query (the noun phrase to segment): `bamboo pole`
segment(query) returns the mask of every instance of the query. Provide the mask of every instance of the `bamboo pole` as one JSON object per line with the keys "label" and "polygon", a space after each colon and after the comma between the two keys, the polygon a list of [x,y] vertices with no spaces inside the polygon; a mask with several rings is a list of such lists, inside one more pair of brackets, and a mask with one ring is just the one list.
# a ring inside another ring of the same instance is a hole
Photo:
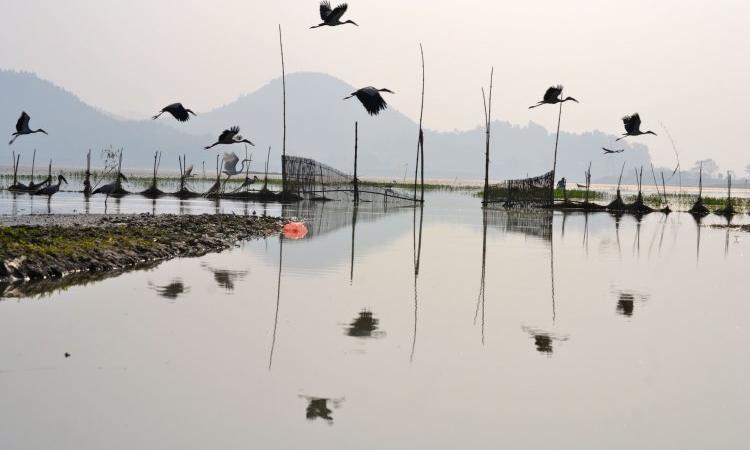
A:
{"label": "bamboo pole", "polygon": [[87,153],[86,160],[86,169],[84,183],[84,195],[87,199],[91,193],[91,184],[90,179],[91,173],[90,169],[91,161],[91,149],[89,149]]}
{"label": "bamboo pole", "polygon": [[34,181],[35,167],[35,161],[36,149],[34,149],[33,154],[32,160],[31,179],[29,185],[33,185]]}
{"label": "bamboo pole", "polygon": [[354,178],[353,182],[354,186],[354,200],[355,204],[358,204],[359,200],[358,177],[357,174],[358,147],[358,124],[355,120],[355,134],[354,157]]}
{"label": "bamboo pole", "polygon": [[420,107],[419,126],[416,161],[415,166],[414,191],[414,200],[416,203],[417,185],[417,176],[419,168],[420,160],[422,165],[421,174],[421,202],[424,202],[424,163],[423,140],[423,130],[422,126],[423,122],[424,100],[425,77],[424,60],[424,56],[422,44],[420,43],[421,64],[422,70],[422,82]]}
{"label": "bamboo pole", "polygon": [[[485,114],[486,136],[485,161],[485,174],[483,196],[483,200],[482,202],[483,206],[487,204],[488,199],[489,181],[488,182],[489,176],[490,149],[491,127],[491,118],[492,96],[493,79],[494,71],[494,65],[491,69],[490,83],[488,95],[484,107]],[[482,88],[483,102],[485,98],[484,91]]]}
{"label": "bamboo pole", "polygon": [[279,23],[279,38],[282,72],[282,113],[283,125],[282,148],[282,190],[283,194],[287,194],[287,179],[285,159],[286,159],[286,98],[285,75],[284,58],[281,26]]}
{"label": "bamboo pole", "polygon": [[[558,122],[557,127],[555,144],[553,161],[552,176],[552,187],[550,197],[550,205],[553,206],[554,204],[555,179],[556,171],[556,165],[558,148],[559,136],[561,120],[561,115],[562,111],[563,101],[560,101],[559,106]],[[559,96],[562,98],[562,91]]]}

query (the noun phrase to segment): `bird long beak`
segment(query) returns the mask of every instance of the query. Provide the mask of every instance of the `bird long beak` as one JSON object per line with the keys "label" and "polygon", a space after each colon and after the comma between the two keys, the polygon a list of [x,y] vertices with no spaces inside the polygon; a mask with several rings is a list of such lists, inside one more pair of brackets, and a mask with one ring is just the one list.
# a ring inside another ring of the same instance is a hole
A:
{"label": "bird long beak", "polygon": [[61,175],[61,179],[64,183],[65,181],[65,184],[68,184],[68,182],[65,177]]}
{"label": "bird long beak", "polygon": [[350,95],[346,97],[342,98],[345,100],[353,97],[353,93],[352,95]]}

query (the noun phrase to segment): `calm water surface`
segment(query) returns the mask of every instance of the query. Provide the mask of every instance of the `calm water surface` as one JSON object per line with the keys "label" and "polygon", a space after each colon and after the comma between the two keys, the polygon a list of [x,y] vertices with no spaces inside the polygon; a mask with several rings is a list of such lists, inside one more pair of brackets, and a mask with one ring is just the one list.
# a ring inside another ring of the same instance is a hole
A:
{"label": "calm water surface", "polygon": [[[744,346],[750,339],[747,267],[750,234],[700,226],[687,214],[652,214],[643,218],[535,212],[481,212],[476,198],[458,194],[431,194],[424,209],[420,245],[419,211],[365,203],[357,209],[334,202],[287,207],[267,206],[267,213],[304,217],[311,232],[299,242],[272,238],[245,243],[232,250],[199,258],[173,260],[157,267],[29,298],[8,298],[0,301],[0,449],[97,449],[102,448],[221,449],[544,448],[584,449],[681,448],[742,448],[750,418],[750,358]],[[128,197],[116,204],[119,212],[213,212],[217,205],[204,201],[150,200]],[[47,202],[1,193],[0,213],[46,213]],[[62,193],[49,204],[53,213],[86,210],[78,195]],[[263,214],[264,206],[221,201],[219,210]],[[103,212],[103,198],[88,205],[91,212]],[[703,225],[725,221],[708,216]]]}

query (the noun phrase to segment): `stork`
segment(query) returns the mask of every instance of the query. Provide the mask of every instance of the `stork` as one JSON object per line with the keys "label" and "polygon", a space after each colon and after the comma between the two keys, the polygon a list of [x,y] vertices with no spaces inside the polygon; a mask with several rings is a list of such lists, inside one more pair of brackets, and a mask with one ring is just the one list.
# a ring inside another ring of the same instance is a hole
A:
{"label": "stork", "polygon": [[121,180],[127,182],[128,182],[126,176],[121,173],[119,173],[116,180],[114,182],[103,185],[93,191],[92,194],[102,193],[108,196],[116,192],[117,189]]}
{"label": "stork", "polygon": [[16,124],[16,132],[12,133],[13,138],[9,141],[9,145],[13,144],[13,143],[19,136],[24,135],[32,134],[40,132],[45,134],[49,134],[43,129],[31,130],[29,126],[30,116],[23,110]]}
{"label": "stork", "polygon": [[190,118],[191,113],[194,117],[196,114],[191,110],[186,108],[179,102],[168,105],[162,109],[159,113],[153,116],[152,119],[156,119],[162,114],[166,112],[170,114],[177,120],[181,122],[187,122]]}
{"label": "stork", "polygon": [[59,191],[61,186],[62,182],[68,183],[64,176],[61,173],[58,177],[58,183],[53,185],[52,184],[39,188],[34,191],[32,195],[46,195],[50,197]]}
{"label": "stork", "polygon": [[203,148],[209,149],[217,145],[222,144],[228,145],[232,144],[241,143],[247,143],[254,147],[254,144],[247,139],[245,139],[239,134],[240,130],[239,126],[234,126],[230,128],[225,130],[224,130],[218,138],[216,142]]}
{"label": "stork", "polygon": [[567,97],[563,99],[561,96],[563,89],[563,85],[559,85],[555,86],[552,86],[547,89],[543,97],[543,99],[536,104],[529,107],[531,109],[540,106],[544,104],[553,104],[562,103],[568,101],[573,101],[577,103],[579,101],[572,97]]}
{"label": "stork", "polygon": [[626,132],[620,137],[615,141],[618,141],[628,136],[636,136],[648,134],[657,135],[652,131],[648,131],[642,132],[640,129],[641,119],[638,113],[633,114],[628,116],[624,116],[622,119]]}
{"label": "stork", "polygon": [[379,89],[369,86],[357,90],[343,99],[345,100],[355,96],[360,101],[370,115],[376,115],[381,111],[387,109],[387,104],[379,92],[385,92],[394,94],[394,92],[385,88]]}
{"label": "stork", "polygon": [[349,23],[358,26],[353,20],[347,20],[343,22],[340,20],[347,10],[348,6],[346,3],[341,4],[332,9],[329,2],[327,0],[320,2],[320,17],[323,22],[309,28],[316,28],[324,26],[336,26]]}

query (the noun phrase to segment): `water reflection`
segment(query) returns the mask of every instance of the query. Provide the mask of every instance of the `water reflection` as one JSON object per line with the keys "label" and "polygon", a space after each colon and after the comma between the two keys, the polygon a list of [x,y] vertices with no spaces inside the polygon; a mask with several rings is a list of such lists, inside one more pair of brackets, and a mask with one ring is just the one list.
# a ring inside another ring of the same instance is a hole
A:
{"label": "water reflection", "polygon": [[227,293],[232,293],[235,289],[235,284],[245,278],[249,272],[248,270],[240,270],[222,269],[214,268],[205,263],[201,266],[213,273],[214,279],[218,286],[226,290]]}
{"label": "water reflection", "polygon": [[616,293],[617,297],[616,312],[620,315],[627,317],[632,317],[634,313],[636,303],[644,302],[648,299],[648,295],[642,294],[634,291],[624,290]]}
{"label": "water reflection", "polygon": [[424,205],[420,203],[419,207],[418,225],[417,222],[417,207],[414,207],[412,224],[413,246],[414,287],[413,289],[414,297],[414,314],[411,349],[410,356],[410,362],[413,362],[416,348],[419,306],[418,299],[418,282],[421,258],[422,240],[422,236],[424,213]]}
{"label": "water reflection", "polygon": [[[310,421],[314,421],[318,419],[322,419],[330,425],[333,425],[333,409],[338,409],[343,401],[343,398],[339,399],[322,398],[306,396],[300,396],[308,401],[307,402],[305,413],[306,419]],[[329,406],[329,402],[332,409]]]}
{"label": "water reflection", "polygon": [[371,311],[364,309],[359,313],[357,318],[352,321],[347,328],[346,334],[351,337],[363,338],[380,337],[384,335],[383,331],[378,331],[379,320],[373,316]]}
{"label": "water reflection", "polygon": [[536,351],[551,357],[554,351],[553,344],[555,341],[560,342],[568,341],[568,336],[559,335],[534,328],[525,326],[522,326],[522,330],[529,334],[533,340]]}
{"label": "water reflection", "polygon": [[151,288],[154,289],[159,296],[172,300],[185,293],[189,292],[189,288],[185,286],[181,279],[178,278],[166,285],[161,286],[157,286],[150,284]]}

